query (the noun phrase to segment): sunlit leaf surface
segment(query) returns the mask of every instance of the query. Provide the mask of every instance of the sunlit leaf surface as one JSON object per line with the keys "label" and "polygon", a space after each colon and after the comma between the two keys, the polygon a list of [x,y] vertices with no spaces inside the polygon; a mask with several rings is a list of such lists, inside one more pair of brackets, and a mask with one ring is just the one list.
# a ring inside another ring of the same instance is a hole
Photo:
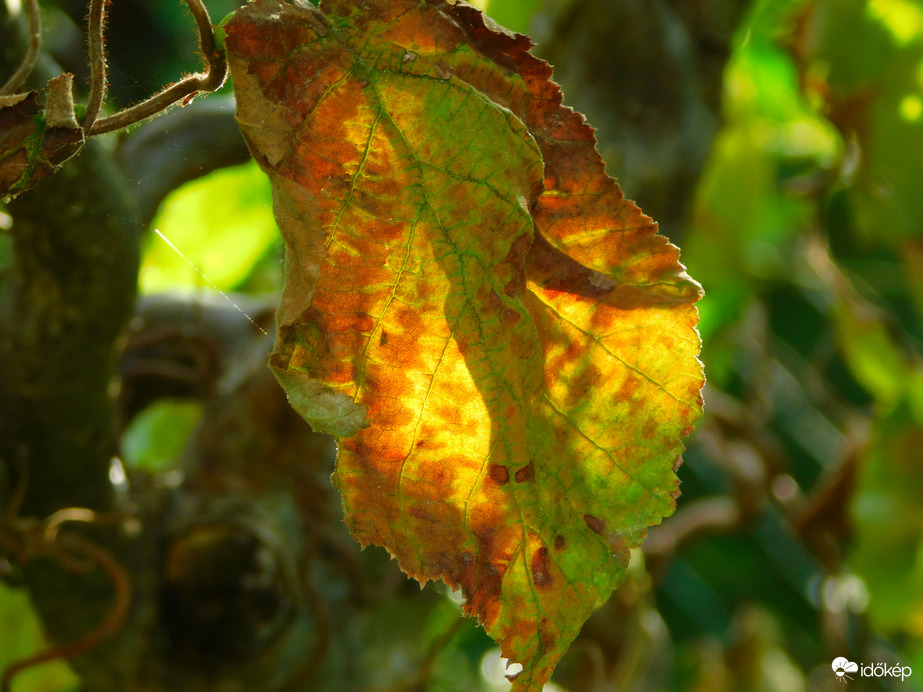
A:
{"label": "sunlit leaf surface", "polygon": [[678,252],[604,172],[592,132],[580,115],[563,106],[549,66],[528,54],[528,38],[504,33],[468,5],[394,0],[289,4],[277,0],[257,0],[238,12],[224,26],[238,103],[238,119],[255,157],[272,181],[276,217],[287,245],[286,287],[278,315],[279,334],[272,364],[296,409],[316,428],[341,437],[335,480],[342,494],[348,524],[360,543],[384,545],[417,580],[442,579],[466,595],[465,611],[477,617],[509,658],[524,665],[513,689],[539,690],[591,612],[623,579],[630,547],[640,544],[647,527],[674,511],[681,440],[700,414],[702,377],[694,303],[702,292],[678,262]]}

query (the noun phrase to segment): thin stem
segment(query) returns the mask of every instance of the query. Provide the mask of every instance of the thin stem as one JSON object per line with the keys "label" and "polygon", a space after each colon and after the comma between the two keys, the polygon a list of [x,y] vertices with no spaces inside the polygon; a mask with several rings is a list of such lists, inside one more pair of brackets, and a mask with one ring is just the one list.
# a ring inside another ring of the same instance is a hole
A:
{"label": "thin stem", "polygon": [[26,0],[26,6],[29,19],[29,28],[30,34],[27,52],[21,64],[11,77],[0,88],[0,96],[12,94],[22,86],[31,73],[37,60],[41,44],[41,21],[38,0]]}
{"label": "thin stem", "polygon": [[88,135],[95,135],[123,128],[160,113],[175,103],[198,92],[208,92],[216,90],[223,84],[227,73],[227,65],[223,54],[217,49],[210,18],[202,0],[185,0],[195,20],[199,36],[200,48],[207,62],[207,72],[187,76],[145,101],[123,110],[111,116],[98,120],[90,128],[84,127]]}
{"label": "thin stem", "polygon": [[[207,9],[201,0],[185,0],[196,23],[199,34],[199,45],[208,63],[210,72],[216,66],[212,59],[218,56],[223,64],[223,57],[216,47],[212,24]],[[221,81],[214,87],[217,88],[223,81],[223,75]]]}
{"label": "thin stem", "polygon": [[106,62],[104,36],[105,24],[105,12],[106,0],[91,0],[89,14],[88,38],[89,50],[89,59],[91,71],[91,89],[85,115],[82,124],[84,131],[88,132],[96,121],[105,99],[107,88]]}

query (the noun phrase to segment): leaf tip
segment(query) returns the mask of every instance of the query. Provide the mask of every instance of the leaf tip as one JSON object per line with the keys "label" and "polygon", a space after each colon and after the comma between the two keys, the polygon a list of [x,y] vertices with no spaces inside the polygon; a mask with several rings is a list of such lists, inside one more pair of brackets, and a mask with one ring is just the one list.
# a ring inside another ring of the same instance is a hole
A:
{"label": "leaf tip", "polygon": [[338,437],[351,437],[361,429],[369,427],[368,410],[365,405],[355,403],[351,397],[326,387],[319,381],[300,371],[281,367],[271,362],[273,373],[286,392],[290,404],[311,426],[316,431],[325,433]]}

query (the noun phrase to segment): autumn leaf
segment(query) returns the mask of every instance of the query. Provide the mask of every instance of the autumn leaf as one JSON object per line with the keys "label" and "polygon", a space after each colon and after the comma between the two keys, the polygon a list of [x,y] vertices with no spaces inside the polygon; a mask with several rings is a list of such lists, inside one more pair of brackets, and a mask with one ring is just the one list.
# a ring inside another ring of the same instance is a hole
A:
{"label": "autumn leaf", "polygon": [[360,543],[384,545],[408,574],[420,580],[441,579],[464,592],[466,612],[477,617],[508,658],[524,665],[514,690],[539,690],[590,614],[624,578],[630,548],[639,545],[648,527],[674,511],[681,440],[701,413],[702,374],[694,304],[702,291],[678,263],[678,252],[605,173],[592,131],[580,115],[563,106],[549,66],[529,54],[529,38],[508,34],[466,4],[407,0],[329,0],[316,9],[307,3],[255,0],[225,21],[225,41],[238,102],[238,120],[254,156],[271,178],[277,220],[287,245],[286,284],[278,316],[278,338],[271,364],[294,406],[313,427],[340,437],[335,483],[341,491],[348,525]]}
{"label": "autumn leaf", "polygon": [[44,105],[39,103],[39,93],[31,92],[0,97],[0,203],[29,189],[58,170],[64,162],[79,151],[84,141],[83,133],[75,119],[72,92],[73,75],[65,74],[50,81],[44,92]]}

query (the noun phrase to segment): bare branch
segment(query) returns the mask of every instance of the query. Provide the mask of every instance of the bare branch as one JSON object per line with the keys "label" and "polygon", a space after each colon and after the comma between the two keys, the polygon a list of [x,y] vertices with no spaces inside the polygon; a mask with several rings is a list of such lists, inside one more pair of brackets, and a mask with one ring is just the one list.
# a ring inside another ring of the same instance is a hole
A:
{"label": "bare branch", "polygon": [[89,132],[96,121],[105,99],[107,88],[106,62],[104,36],[105,26],[105,10],[106,0],[91,0],[89,15],[88,37],[89,47],[89,59],[91,71],[91,90],[84,119],[82,123],[85,132]]}
{"label": "bare branch", "polygon": [[38,0],[27,0],[26,5],[29,21],[29,28],[30,34],[27,52],[20,66],[0,89],[0,96],[12,94],[22,86],[31,73],[37,60],[41,44],[41,21]]}
{"label": "bare branch", "polygon": [[190,75],[173,84],[144,102],[137,104],[111,116],[96,121],[92,127],[85,127],[88,135],[96,135],[120,129],[163,112],[170,106],[198,92],[207,92],[214,91],[222,85],[228,72],[224,56],[217,48],[209,15],[201,0],[186,0],[197,26],[200,48],[207,62],[207,72]]}

